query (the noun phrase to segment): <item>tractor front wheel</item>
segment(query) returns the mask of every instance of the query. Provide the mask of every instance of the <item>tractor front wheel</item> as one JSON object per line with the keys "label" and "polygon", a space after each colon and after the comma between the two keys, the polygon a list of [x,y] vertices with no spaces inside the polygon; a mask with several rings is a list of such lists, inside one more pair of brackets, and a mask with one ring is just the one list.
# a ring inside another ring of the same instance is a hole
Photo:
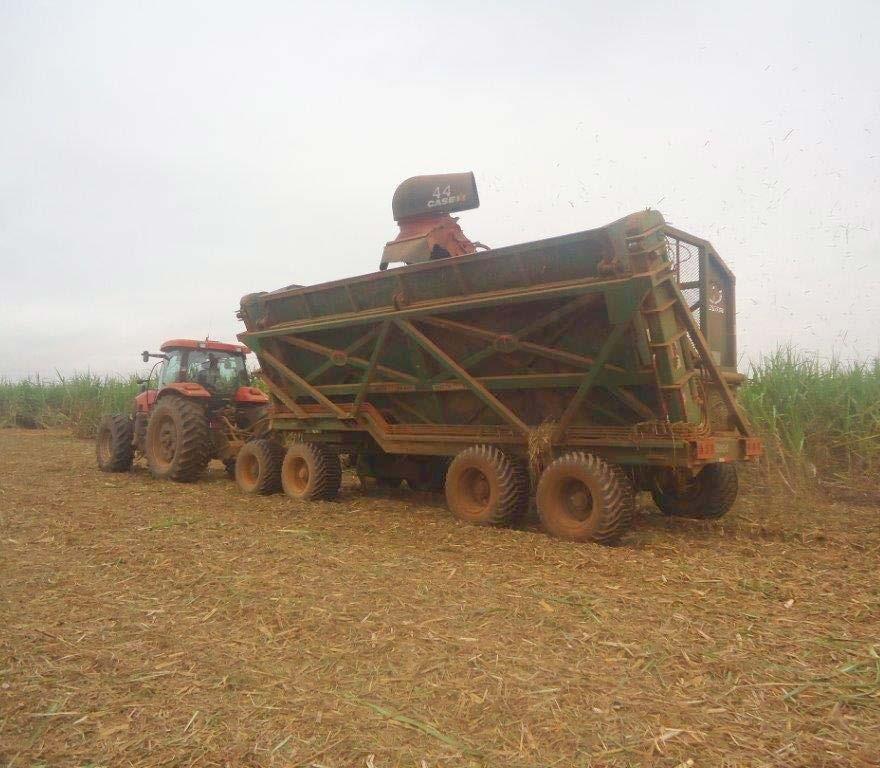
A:
{"label": "tractor front wheel", "polygon": [[99,468],[106,472],[122,472],[130,470],[134,458],[133,435],[133,426],[131,418],[122,414],[106,415],[101,421],[97,430],[96,443],[96,455]]}
{"label": "tractor front wheel", "polygon": [[341,482],[341,464],[338,454],[331,452],[323,444],[304,442],[291,444],[284,457],[281,469],[281,483],[286,494],[297,500],[331,500],[338,494]]}
{"label": "tractor front wheel", "polygon": [[691,479],[677,487],[666,487],[662,485],[652,490],[653,499],[658,508],[667,515],[695,519],[717,519],[726,514],[732,506],[738,494],[738,479],[736,469],[732,464],[716,463],[707,465]]}
{"label": "tractor front wheel", "polygon": [[283,454],[283,448],[279,444],[263,438],[247,442],[240,450],[235,461],[235,479],[240,489],[246,493],[256,495],[267,495],[281,490],[281,466]]}
{"label": "tractor front wheel", "polygon": [[168,396],[160,400],[151,414],[147,429],[146,442],[146,454],[150,470],[153,476],[159,479],[168,479],[180,482],[190,482],[196,480],[203,472],[211,457],[211,435],[205,411],[199,404],[183,397]]}

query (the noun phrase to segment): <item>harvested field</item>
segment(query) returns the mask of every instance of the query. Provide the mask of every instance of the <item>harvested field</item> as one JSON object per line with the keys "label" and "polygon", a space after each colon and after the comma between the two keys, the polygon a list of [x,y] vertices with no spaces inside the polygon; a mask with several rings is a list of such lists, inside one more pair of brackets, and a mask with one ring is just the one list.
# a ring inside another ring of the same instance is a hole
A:
{"label": "harvested field", "polygon": [[126,475],[103,475],[94,468],[92,445],[57,432],[1,430],[0,446],[0,758],[5,766],[327,766],[875,766],[880,764],[880,515],[876,507],[747,497],[720,523],[667,520],[646,510],[622,545],[612,549],[554,541],[536,530],[485,530],[459,525],[446,513],[441,496],[359,489],[351,478],[339,503],[296,504],[283,496],[244,498],[218,466],[203,483],[187,486],[154,482],[143,468]]}

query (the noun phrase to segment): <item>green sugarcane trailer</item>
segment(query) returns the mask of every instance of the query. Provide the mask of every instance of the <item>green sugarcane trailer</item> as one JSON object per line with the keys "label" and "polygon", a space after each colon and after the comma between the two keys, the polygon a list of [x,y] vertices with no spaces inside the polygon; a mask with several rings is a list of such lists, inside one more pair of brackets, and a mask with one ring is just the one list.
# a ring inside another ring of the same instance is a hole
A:
{"label": "green sugarcane trailer", "polygon": [[611,543],[632,523],[635,491],[647,489],[665,514],[709,518],[726,514],[737,494],[736,462],[756,459],[763,449],[736,400],[735,278],[710,243],[667,225],[660,213],[648,209],[598,229],[451,258],[444,258],[309,287],[295,287],[243,297],[239,314],[248,329],[238,337],[256,353],[275,407],[269,437],[254,442],[240,455],[239,484],[244,490],[261,494],[279,487],[299,499],[330,499],[340,489],[340,453],[356,457],[358,473],[390,487],[405,482],[419,490],[445,490],[448,505],[459,518],[478,524],[508,524],[526,514],[533,484],[538,514],[547,532],[563,538]]}

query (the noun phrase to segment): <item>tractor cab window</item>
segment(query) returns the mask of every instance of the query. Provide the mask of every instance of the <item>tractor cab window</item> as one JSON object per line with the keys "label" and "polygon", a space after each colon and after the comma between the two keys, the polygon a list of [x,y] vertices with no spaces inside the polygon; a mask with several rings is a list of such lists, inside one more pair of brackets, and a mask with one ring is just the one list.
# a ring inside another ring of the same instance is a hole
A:
{"label": "tractor cab window", "polygon": [[181,368],[181,351],[174,350],[168,353],[168,358],[164,361],[159,372],[158,385],[160,389],[165,386],[178,381]]}
{"label": "tractor cab window", "polygon": [[198,383],[213,392],[224,394],[233,392],[239,387],[247,384],[247,377],[244,356],[209,350],[191,350],[188,355],[187,362],[187,380]]}

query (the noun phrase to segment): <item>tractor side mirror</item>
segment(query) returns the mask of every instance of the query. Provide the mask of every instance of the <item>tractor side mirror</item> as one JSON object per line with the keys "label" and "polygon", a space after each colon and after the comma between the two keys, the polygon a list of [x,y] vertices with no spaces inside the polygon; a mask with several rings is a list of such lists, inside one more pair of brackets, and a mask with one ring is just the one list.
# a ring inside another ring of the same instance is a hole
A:
{"label": "tractor side mirror", "polygon": [[150,356],[148,351],[144,350],[142,353],[142,359],[144,363],[150,362],[149,361]]}

